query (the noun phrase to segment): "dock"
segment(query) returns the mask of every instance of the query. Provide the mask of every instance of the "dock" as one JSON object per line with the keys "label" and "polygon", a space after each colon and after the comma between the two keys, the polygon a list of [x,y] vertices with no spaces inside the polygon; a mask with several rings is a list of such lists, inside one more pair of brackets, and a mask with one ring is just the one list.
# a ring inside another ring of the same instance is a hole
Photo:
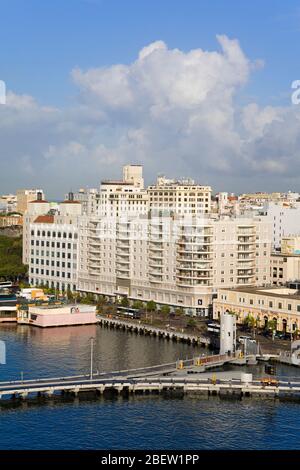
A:
{"label": "dock", "polygon": [[140,323],[122,319],[105,317],[97,314],[98,323],[103,327],[120,329],[124,331],[128,331],[143,335],[147,335],[164,339],[174,341],[183,342],[194,345],[198,345],[202,346],[207,347],[211,344],[210,338],[203,336],[199,336],[186,333],[179,332],[174,330],[168,330]]}
{"label": "dock", "polygon": [[[140,368],[106,372],[75,376],[40,378],[36,379],[0,382],[0,403],[13,401],[13,402],[40,398],[44,400],[62,397],[75,397],[88,393],[96,396],[104,396],[112,394],[126,396],[138,394],[174,394],[178,396],[190,395],[203,396],[218,396],[222,398],[236,398],[241,399],[247,397],[290,399],[300,400],[300,381],[272,381],[268,383],[259,379],[253,379],[251,374],[242,374],[238,379],[236,374],[230,377],[229,372],[218,375],[212,370],[201,375],[201,373],[227,363],[241,364],[238,358],[225,355],[214,355],[210,356],[200,356],[195,358]],[[244,360],[248,360],[247,356]]]}
{"label": "dock", "polygon": [[5,398],[11,400],[25,400],[31,397],[47,399],[56,396],[72,396],[76,397],[85,392],[93,393],[96,396],[102,396],[108,394],[114,394],[126,396],[137,394],[177,394],[175,396],[194,395],[217,396],[235,398],[253,397],[264,398],[296,398],[300,400],[300,381],[296,382],[280,382],[275,386],[264,385],[260,381],[256,380],[249,383],[244,383],[236,379],[215,381],[209,378],[179,377],[158,377],[152,378],[148,377],[140,378],[91,378],[71,379],[67,377],[61,380],[51,379],[19,383],[0,383],[0,401],[4,401]]}

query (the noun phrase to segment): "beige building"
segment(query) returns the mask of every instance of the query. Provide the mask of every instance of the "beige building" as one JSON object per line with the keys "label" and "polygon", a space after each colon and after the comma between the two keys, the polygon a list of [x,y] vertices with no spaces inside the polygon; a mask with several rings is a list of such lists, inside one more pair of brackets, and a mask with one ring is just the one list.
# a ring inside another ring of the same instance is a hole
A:
{"label": "beige building", "polygon": [[9,216],[0,216],[0,227],[1,227],[22,226],[23,222],[23,220],[22,216],[18,215],[11,215]]}
{"label": "beige building", "polygon": [[14,212],[16,211],[17,201],[17,196],[12,194],[7,194],[9,195],[1,195],[0,198],[0,212]]}
{"label": "beige building", "polygon": [[75,219],[60,205],[57,214],[50,210],[50,204],[40,199],[31,202],[25,215],[23,257],[25,263],[30,265],[31,282],[36,285],[46,280],[61,288],[67,288],[69,278],[63,273],[67,266],[61,263],[63,254],[60,242],[56,234],[70,233],[73,224],[78,238],[71,254],[76,257],[77,272],[75,281],[78,291],[121,298],[125,296],[132,300],[153,301],[160,305],[167,304],[174,308],[182,307],[186,313],[194,315],[208,315],[218,288],[227,288],[241,286],[270,285],[271,223],[259,218],[251,218],[210,215],[211,187],[201,186],[189,180],[177,182],[160,177],[155,185],[143,190],[142,167],[129,165],[124,168],[122,181],[103,181],[100,190],[92,193],[84,192],[79,195],[80,201],[70,200],[64,205],[78,208]]}
{"label": "beige building", "polygon": [[158,177],[156,185],[149,186],[147,190],[149,197],[149,209],[153,211],[157,210],[162,211],[168,211],[180,215],[194,215],[194,216],[211,213],[211,187],[198,185],[192,180],[179,180],[179,181],[167,179],[164,177]]}
{"label": "beige building", "polygon": [[123,168],[123,181],[128,183],[132,183],[136,188],[144,189],[143,169],[142,165],[125,165]]}
{"label": "beige building", "polygon": [[277,331],[292,332],[300,329],[300,296],[298,290],[285,287],[273,288],[240,287],[232,289],[219,289],[217,296],[213,303],[213,315],[214,319],[219,319],[221,314],[227,311],[233,311],[237,316],[237,323],[241,324],[248,315],[252,316],[258,322],[258,326],[262,327],[266,326],[268,321],[275,321]]}
{"label": "beige building", "polygon": [[159,304],[167,304],[173,307],[183,307],[186,313],[200,315],[208,315],[213,295],[219,287],[242,285],[266,285],[270,283],[269,266],[271,243],[270,226],[257,220],[239,219],[225,219],[213,220],[206,217],[198,218],[194,217],[166,216],[157,217],[146,214],[138,217],[129,217],[121,219],[104,218],[82,219],[79,229],[80,234],[78,290],[98,294],[104,294],[111,297],[126,296],[132,300],[137,299],[144,301],[153,300]]}
{"label": "beige building", "polygon": [[300,236],[291,236],[289,237],[284,237],[281,242],[281,251],[272,253],[270,260],[271,282],[273,285],[282,286],[286,285],[289,281],[296,281],[300,280]]}
{"label": "beige building", "polygon": [[44,199],[44,194],[42,190],[40,189],[19,189],[21,190],[17,190],[17,200],[16,211],[22,214],[23,214],[27,211],[29,202],[33,201],[38,199],[38,194],[41,194],[41,199]]}

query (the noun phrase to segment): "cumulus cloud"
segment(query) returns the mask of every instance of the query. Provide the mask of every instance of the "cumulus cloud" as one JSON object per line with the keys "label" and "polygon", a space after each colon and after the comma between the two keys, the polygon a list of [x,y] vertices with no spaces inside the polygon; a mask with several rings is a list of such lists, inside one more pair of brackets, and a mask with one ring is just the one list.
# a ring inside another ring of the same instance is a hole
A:
{"label": "cumulus cloud", "polygon": [[[215,51],[207,51],[199,48],[185,52],[178,49],[170,49],[161,39],[142,48],[134,62],[84,70],[77,68],[71,71],[71,76],[78,89],[78,99],[71,108],[59,108],[40,106],[32,96],[9,93],[6,106],[0,106],[1,165],[4,170],[14,175],[15,186],[44,185],[50,194],[63,193],[70,187],[98,185],[101,178],[118,176],[122,164],[130,162],[144,164],[146,173],[152,181],[156,174],[163,172],[173,176],[192,176],[200,182],[212,184],[217,189],[243,190],[245,178],[249,181],[248,190],[255,189],[252,178],[268,175],[269,184],[294,177],[299,168],[298,157],[300,146],[300,114],[296,106],[289,108],[261,107],[256,102],[240,106],[237,98],[240,89],[246,85],[252,72],[263,66],[262,60],[249,61],[238,41],[219,34],[217,38],[219,48]],[[2,171],[0,183],[8,189],[8,180]]]}

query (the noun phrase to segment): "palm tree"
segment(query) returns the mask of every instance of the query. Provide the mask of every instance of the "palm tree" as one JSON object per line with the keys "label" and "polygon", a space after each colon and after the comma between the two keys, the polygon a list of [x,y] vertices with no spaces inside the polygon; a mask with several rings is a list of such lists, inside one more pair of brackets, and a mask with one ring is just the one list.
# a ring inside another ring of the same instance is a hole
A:
{"label": "palm tree", "polygon": [[276,331],[277,323],[278,322],[274,319],[270,320],[268,320],[267,324],[267,328],[272,330],[272,338],[274,341],[274,335]]}

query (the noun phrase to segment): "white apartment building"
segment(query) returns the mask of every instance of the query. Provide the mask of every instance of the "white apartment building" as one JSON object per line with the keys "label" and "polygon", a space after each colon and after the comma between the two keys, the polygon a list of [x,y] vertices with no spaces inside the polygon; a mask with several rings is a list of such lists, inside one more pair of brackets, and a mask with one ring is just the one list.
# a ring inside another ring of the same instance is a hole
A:
{"label": "white apartment building", "polygon": [[147,190],[149,197],[149,208],[152,212],[156,210],[174,212],[172,213],[185,216],[188,215],[198,215],[211,213],[211,187],[198,185],[192,180],[179,180],[179,181],[167,179],[164,177],[158,177],[156,185],[149,186]]}
{"label": "white apartment building", "polygon": [[100,189],[100,195],[98,211],[98,216],[114,218],[120,217],[124,214],[128,214],[130,216],[136,216],[141,213],[147,213],[148,207],[148,195],[146,190],[141,190],[133,185],[135,184],[121,181],[102,181]]}
{"label": "white apartment building", "polygon": [[[86,215],[91,216],[98,213],[99,209],[99,201],[100,197],[99,190],[100,189],[90,188],[85,189],[81,188],[78,192],[73,193],[73,197],[74,201],[77,201],[81,203],[82,211],[82,215]],[[69,194],[65,195],[65,199],[69,198]]]}
{"label": "white apartment building", "polygon": [[167,304],[173,307],[183,307],[186,313],[198,315],[207,315],[214,295],[218,287],[234,287],[238,285],[266,285],[270,283],[270,271],[269,266],[271,246],[270,224],[251,219],[225,219],[213,220],[206,217],[199,218],[166,215],[158,217],[147,214],[136,217],[86,219],[80,227],[78,290],[115,297],[126,296],[132,300],[137,299],[144,301],[153,300],[159,304]]}
{"label": "white apartment building", "polygon": [[265,217],[237,218],[210,214],[211,187],[198,185],[191,181],[175,181],[160,177],[155,185],[144,190],[142,168],[137,165],[128,165],[124,168],[122,181],[103,181],[99,191],[95,190],[83,192],[77,197],[71,193],[68,200],[60,204],[57,211],[51,211],[51,206],[39,195],[37,201],[29,203],[29,208],[24,218],[24,240],[23,257],[29,266],[31,284],[36,285],[46,284],[63,290],[76,288],[81,292],[105,295],[112,298],[125,296],[133,300],[149,301],[154,300],[158,305],[167,304],[175,308],[182,307],[187,314],[207,316],[218,288],[232,288],[238,286],[257,286],[270,284],[270,259],[272,235],[272,225]]}
{"label": "white apartment building", "polygon": [[261,213],[265,218],[268,221],[272,223],[272,236],[273,246],[276,250],[280,247],[282,238],[287,236],[294,235],[300,235],[300,202],[295,202],[288,206],[281,203],[268,202],[265,206]]}
{"label": "white apartment building", "polygon": [[59,204],[59,210],[52,214],[33,215],[29,220],[28,237],[28,258],[30,284],[35,286],[44,285],[63,291],[70,290],[75,291],[77,287],[78,259],[78,226],[82,208],[80,202],[69,199]]}
{"label": "white apartment building", "polygon": [[24,265],[29,265],[30,259],[30,245],[31,241],[30,228],[30,224],[40,215],[45,215],[49,213],[50,209],[50,203],[43,198],[43,195],[40,191],[37,196],[37,199],[29,202],[27,210],[24,214],[23,219],[23,246],[22,261]]}

